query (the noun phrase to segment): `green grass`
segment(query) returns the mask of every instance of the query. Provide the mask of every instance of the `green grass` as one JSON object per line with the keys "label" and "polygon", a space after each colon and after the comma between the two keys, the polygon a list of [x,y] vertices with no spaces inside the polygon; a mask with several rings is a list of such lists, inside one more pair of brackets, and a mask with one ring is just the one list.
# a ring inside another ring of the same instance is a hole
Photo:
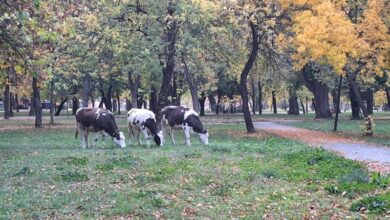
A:
{"label": "green grass", "polygon": [[[363,137],[363,128],[364,120],[350,120],[350,114],[346,113],[341,114],[338,125],[338,134],[348,137],[352,137],[365,140],[369,142],[382,144],[383,145],[390,146],[390,113],[377,113],[374,117],[374,136],[370,137]],[[299,122],[293,122],[283,123],[286,125],[313,130],[328,132],[332,132],[334,124],[334,119],[320,120],[310,119],[306,119]]]}
{"label": "green grass", "polygon": [[[17,131],[4,131],[0,132],[0,203],[0,219],[49,218],[56,217],[60,219],[81,218],[117,218],[122,217],[148,219],[153,219],[157,216],[172,219],[182,218],[215,219],[228,219],[235,218],[256,219],[267,214],[275,219],[299,219],[306,218],[315,213],[318,218],[328,219],[336,213],[342,218],[358,218],[360,214],[349,208],[359,200],[340,194],[329,194],[325,187],[340,184],[341,179],[348,177],[358,171],[366,172],[366,168],[356,162],[341,158],[321,149],[313,149],[306,145],[295,141],[273,137],[261,139],[233,137],[229,132],[234,131],[244,131],[244,125],[210,125],[210,146],[200,145],[198,138],[193,135],[191,147],[185,146],[182,132],[176,133],[177,145],[171,146],[169,139],[164,146],[147,148],[133,145],[121,150],[115,147],[111,140],[99,143],[91,149],[83,150],[80,146],[80,140],[74,140],[74,129],[68,128],[21,129]],[[357,191],[356,196],[385,191],[383,184],[363,192]],[[384,216],[384,212],[374,212],[371,217],[380,218]],[[124,120],[117,124],[124,125]],[[363,184],[370,185],[371,181]]]}

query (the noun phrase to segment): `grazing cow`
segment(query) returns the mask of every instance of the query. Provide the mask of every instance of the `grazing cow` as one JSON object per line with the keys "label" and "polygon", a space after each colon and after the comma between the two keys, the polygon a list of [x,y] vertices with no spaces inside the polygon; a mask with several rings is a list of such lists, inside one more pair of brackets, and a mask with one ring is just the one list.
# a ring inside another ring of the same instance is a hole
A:
{"label": "grazing cow", "polygon": [[111,136],[116,145],[120,146],[122,148],[126,147],[123,132],[120,132],[117,126],[115,121],[114,116],[111,112],[105,109],[100,108],[96,109],[92,108],[82,107],[76,111],[76,118],[78,129],[75,136],[77,137],[78,131],[80,130],[82,134],[82,146],[85,150],[85,148],[90,148],[88,141],[88,135],[90,131],[103,134],[105,133]]}
{"label": "grazing cow", "polygon": [[186,142],[184,143],[188,146],[192,145],[190,144],[190,133],[191,129],[199,135],[200,140],[203,144],[208,145],[208,130],[205,130],[199,118],[199,115],[195,111],[191,109],[178,106],[167,106],[162,109],[162,123],[163,130],[168,132],[174,145],[175,144],[174,135],[174,130],[183,129],[185,136]]}
{"label": "grazing cow", "polygon": [[130,144],[130,140],[131,132],[135,138],[133,129],[137,130],[137,136],[139,144],[142,145],[140,137],[140,132],[142,131],[143,132],[148,148],[150,145],[150,139],[149,134],[152,134],[154,138],[155,143],[159,146],[163,146],[162,139],[163,139],[162,132],[158,127],[157,123],[156,122],[155,115],[152,111],[145,109],[139,109],[133,108],[128,112],[127,116],[128,124],[128,128],[129,142]]}

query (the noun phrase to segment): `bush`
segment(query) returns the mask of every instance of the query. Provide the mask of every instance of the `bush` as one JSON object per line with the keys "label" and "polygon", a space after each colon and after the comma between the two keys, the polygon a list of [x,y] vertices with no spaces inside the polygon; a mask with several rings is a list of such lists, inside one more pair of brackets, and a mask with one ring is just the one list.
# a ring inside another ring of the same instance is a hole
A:
{"label": "bush", "polygon": [[378,214],[385,213],[390,210],[390,192],[386,193],[387,194],[373,196],[361,199],[360,201],[356,202],[351,205],[350,210],[356,212],[365,210]]}

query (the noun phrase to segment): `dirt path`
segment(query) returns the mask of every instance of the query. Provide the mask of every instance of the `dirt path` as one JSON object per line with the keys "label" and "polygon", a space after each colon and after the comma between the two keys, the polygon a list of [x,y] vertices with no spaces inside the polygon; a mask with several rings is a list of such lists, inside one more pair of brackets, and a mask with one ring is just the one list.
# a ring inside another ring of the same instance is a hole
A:
{"label": "dirt path", "polygon": [[384,147],[379,145],[369,144],[362,141],[344,138],[337,136],[338,135],[323,132],[291,127],[278,124],[274,122],[255,122],[254,124],[256,128],[272,134],[291,139],[302,141],[316,147],[321,146],[325,149],[338,153],[346,158],[363,162],[367,164],[370,171],[375,171],[383,173],[390,173],[390,147]]}

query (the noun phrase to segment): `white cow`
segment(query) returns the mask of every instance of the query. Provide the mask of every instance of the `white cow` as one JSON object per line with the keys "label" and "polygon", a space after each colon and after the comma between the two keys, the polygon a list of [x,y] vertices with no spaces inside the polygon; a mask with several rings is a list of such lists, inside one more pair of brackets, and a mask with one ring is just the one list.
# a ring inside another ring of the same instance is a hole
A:
{"label": "white cow", "polygon": [[147,146],[150,146],[150,138],[149,134],[151,134],[154,138],[155,143],[159,146],[163,146],[163,135],[156,122],[155,115],[152,111],[145,109],[138,109],[134,108],[129,111],[127,115],[128,127],[129,142],[130,144],[130,139],[131,133],[135,138],[134,131],[134,130],[137,131],[137,136],[139,144],[142,145],[142,143],[140,138],[140,134],[141,130],[144,135],[146,142]]}

